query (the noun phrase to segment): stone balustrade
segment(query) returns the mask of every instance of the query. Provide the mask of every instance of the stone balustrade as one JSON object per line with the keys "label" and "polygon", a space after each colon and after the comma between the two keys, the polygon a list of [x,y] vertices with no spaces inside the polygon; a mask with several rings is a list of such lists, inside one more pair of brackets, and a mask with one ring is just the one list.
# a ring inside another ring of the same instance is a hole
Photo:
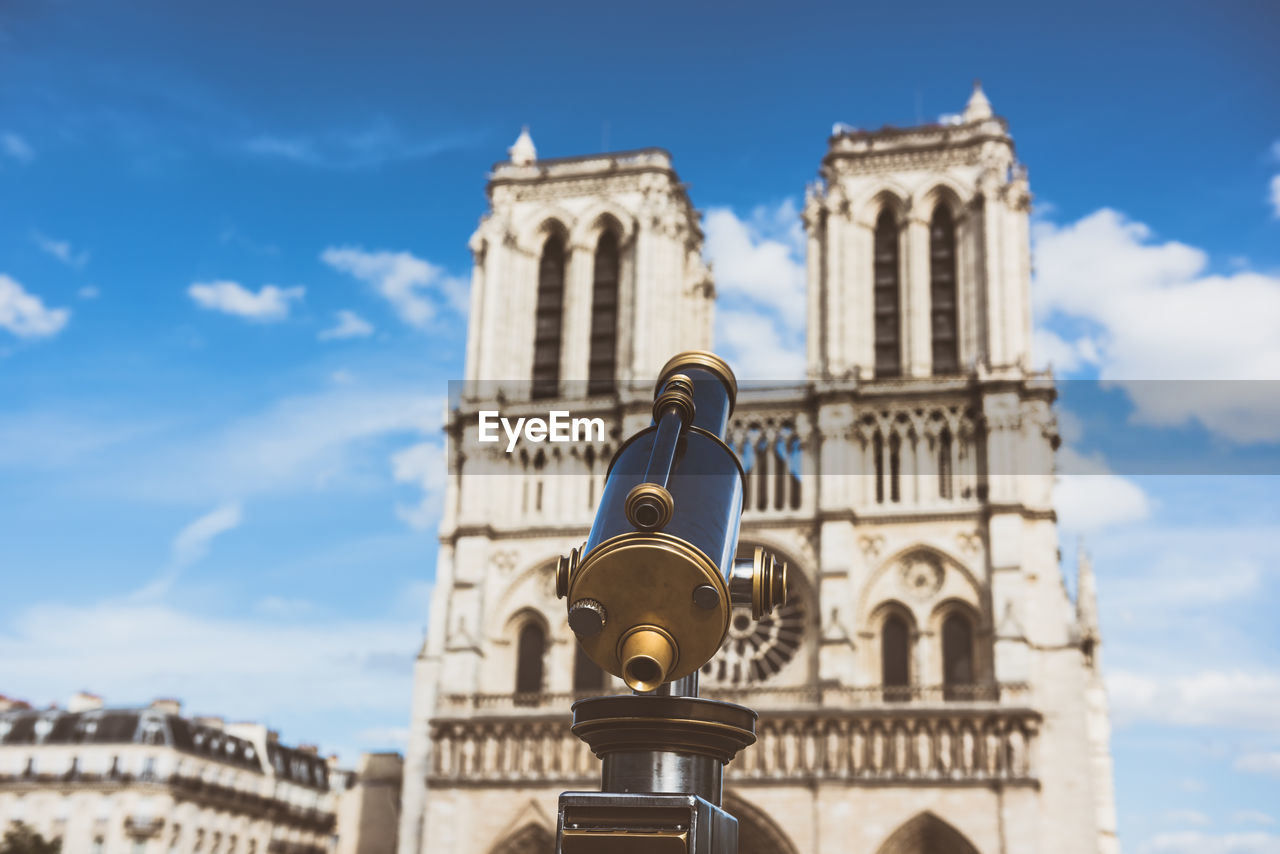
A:
{"label": "stone balustrade", "polygon": [[[978,688],[1002,689],[1006,686],[974,686],[972,699],[935,702],[930,690],[900,701],[885,699],[884,690],[832,689],[772,698],[786,701],[773,706],[760,702],[762,691],[751,692],[752,705],[761,711],[756,742],[728,767],[728,780],[741,784],[826,779],[902,784],[917,782],[975,785],[995,781],[1036,784],[1035,746],[1041,715],[1023,705],[984,698]],[[445,701],[441,711],[452,707],[460,716],[438,716],[431,721],[431,760],[429,776],[435,785],[539,783],[594,786],[599,774],[599,761],[569,732],[568,697],[536,695],[547,704],[521,705],[502,706],[493,695],[461,695]]]}

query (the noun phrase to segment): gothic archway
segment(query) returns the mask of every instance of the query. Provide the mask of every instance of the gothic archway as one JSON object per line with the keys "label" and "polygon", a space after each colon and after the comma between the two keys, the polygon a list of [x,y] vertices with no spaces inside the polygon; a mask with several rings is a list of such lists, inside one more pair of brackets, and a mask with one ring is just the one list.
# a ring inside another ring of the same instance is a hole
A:
{"label": "gothic archway", "polygon": [[738,854],[798,854],[797,849],[777,823],[762,810],[750,804],[733,793],[726,793],[723,799],[723,808],[738,820]]}
{"label": "gothic archway", "polygon": [[898,828],[878,849],[877,854],[978,854],[976,847],[951,825],[928,811],[917,815]]}
{"label": "gothic archway", "polygon": [[553,834],[539,824],[527,824],[501,842],[491,850],[491,854],[553,854],[555,847],[555,840]]}

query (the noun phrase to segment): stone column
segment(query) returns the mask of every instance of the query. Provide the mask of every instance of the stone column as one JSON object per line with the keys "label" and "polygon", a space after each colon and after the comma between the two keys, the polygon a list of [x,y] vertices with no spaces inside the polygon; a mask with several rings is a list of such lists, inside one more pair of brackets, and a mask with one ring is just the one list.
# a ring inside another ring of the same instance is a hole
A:
{"label": "stone column", "polygon": [[931,323],[929,223],[913,213],[906,223],[906,259],[902,298],[904,319],[902,347],[904,376],[919,377],[929,376],[931,369]]}

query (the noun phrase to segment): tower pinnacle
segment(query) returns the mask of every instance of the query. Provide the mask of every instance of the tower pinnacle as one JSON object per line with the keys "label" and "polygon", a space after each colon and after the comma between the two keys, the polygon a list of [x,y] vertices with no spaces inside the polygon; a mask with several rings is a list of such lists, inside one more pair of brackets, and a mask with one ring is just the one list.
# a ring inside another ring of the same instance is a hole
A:
{"label": "tower pinnacle", "polygon": [[524,126],[516,141],[508,150],[510,157],[510,162],[515,165],[532,165],[536,160],[537,154],[536,149],[530,136],[528,126]]}
{"label": "tower pinnacle", "polygon": [[965,123],[984,120],[993,116],[993,111],[990,103],[982,89],[980,80],[975,80],[972,94],[965,107],[962,118]]}

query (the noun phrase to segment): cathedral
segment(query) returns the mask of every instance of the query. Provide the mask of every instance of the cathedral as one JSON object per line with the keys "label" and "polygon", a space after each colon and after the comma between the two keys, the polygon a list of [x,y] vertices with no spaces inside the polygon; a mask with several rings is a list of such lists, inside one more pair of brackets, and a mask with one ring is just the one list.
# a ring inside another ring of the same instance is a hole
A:
{"label": "cathedral", "polygon": [[[727,440],[742,458],[747,485],[739,551],[764,547],[790,566],[789,603],[757,623],[735,616],[722,649],[701,672],[702,694],[758,710],[758,741],[726,768],[724,806],[739,819],[742,854],[1113,854],[1117,851],[1109,733],[1093,575],[1082,556],[1075,601],[1066,593],[1052,496],[1057,435],[1052,376],[1031,369],[1029,185],[1005,123],[976,86],[963,112],[944,123],[866,131],[837,125],[806,198],[807,376],[789,383],[742,389]],[[573,698],[627,690],[580,653],[555,590],[555,562],[587,536],[612,452],[649,421],[654,377],[667,358],[684,349],[713,349],[714,271],[703,262],[700,220],[667,152],[659,148],[540,160],[526,131],[488,177],[489,208],[475,234],[465,381],[454,392],[446,426],[451,457],[427,636],[417,658],[399,837],[400,854],[543,854],[554,850],[556,803],[561,791],[599,789],[600,762],[567,729]],[[566,410],[607,424],[604,443],[527,446],[516,453],[466,443],[481,410],[516,416]]]}

